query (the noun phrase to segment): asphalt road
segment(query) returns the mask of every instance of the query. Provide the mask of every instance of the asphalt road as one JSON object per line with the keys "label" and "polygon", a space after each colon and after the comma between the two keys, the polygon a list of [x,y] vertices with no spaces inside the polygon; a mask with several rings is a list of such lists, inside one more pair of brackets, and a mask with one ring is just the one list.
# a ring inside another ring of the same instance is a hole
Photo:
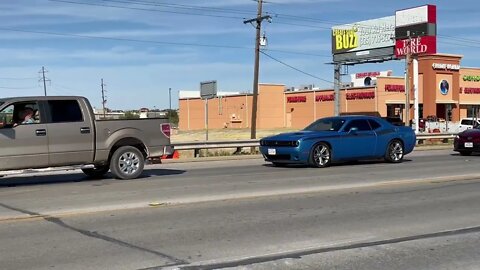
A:
{"label": "asphalt road", "polygon": [[130,181],[104,180],[86,180],[78,171],[23,177],[9,177],[0,179],[0,269],[161,269],[313,269],[480,269],[480,174],[478,165],[480,156],[462,157],[447,150],[413,152],[402,164],[389,164],[381,162],[367,162],[342,164],[323,169],[302,167],[278,168],[269,166],[259,159],[249,160],[162,164],[148,167],[144,178]]}

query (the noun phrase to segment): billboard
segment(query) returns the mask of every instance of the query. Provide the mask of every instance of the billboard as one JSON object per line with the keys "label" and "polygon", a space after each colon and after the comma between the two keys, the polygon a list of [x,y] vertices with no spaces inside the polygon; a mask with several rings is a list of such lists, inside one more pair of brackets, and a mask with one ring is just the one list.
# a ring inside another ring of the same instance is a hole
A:
{"label": "billboard", "polygon": [[395,34],[395,15],[381,18],[357,22],[352,24],[341,25],[332,27],[332,55],[343,53],[366,51],[380,48],[391,47],[395,46],[393,38]]}
{"label": "billboard", "polygon": [[400,27],[419,24],[431,23],[436,24],[436,6],[432,5],[425,5],[423,6],[395,11],[397,12],[395,13],[396,23],[396,28]]}
{"label": "billboard", "polygon": [[395,57],[400,58],[404,57],[409,53],[414,55],[427,54],[435,54],[437,51],[437,42],[436,36],[425,36],[421,37],[418,37],[410,39],[398,40],[396,41],[395,52]]}
{"label": "billboard", "polygon": [[377,77],[382,76],[391,76],[393,71],[389,70],[387,71],[382,71],[364,72],[352,74],[350,75],[351,77],[352,86],[355,87],[362,87],[376,85]]}
{"label": "billboard", "polygon": [[205,81],[200,83],[200,95],[202,99],[208,99],[216,97],[217,93],[217,81]]}
{"label": "billboard", "polygon": [[395,16],[395,55],[398,59],[404,57],[408,54],[416,55],[427,54],[435,54],[437,51],[437,37],[436,39],[437,31],[436,22],[437,18],[435,5],[426,5],[422,6],[396,11]]}

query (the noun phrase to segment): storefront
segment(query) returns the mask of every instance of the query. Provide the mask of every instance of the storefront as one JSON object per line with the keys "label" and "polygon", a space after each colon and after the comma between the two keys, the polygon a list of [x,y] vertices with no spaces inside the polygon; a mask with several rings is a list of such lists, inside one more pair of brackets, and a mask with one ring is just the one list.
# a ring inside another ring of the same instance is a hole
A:
{"label": "storefront", "polygon": [[[480,68],[466,68],[460,67],[461,55],[434,54],[422,56],[418,58],[419,65],[418,96],[420,118],[430,118],[458,122],[461,118],[477,116],[480,108]],[[310,89],[291,91],[281,84],[259,84],[257,129],[286,128],[303,128],[316,119],[334,115],[334,94],[333,89]],[[403,120],[413,120],[414,93],[410,93],[411,99],[409,103],[411,115],[407,117],[405,113],[406,98],[404,77],[391,76],[391,72],[366,72],[354,77],[362,82],[362,86],[341,88],[340,93],[340,110],[342,114],[363,114],[376,115],[384,117],[397,117]],[[209,100],[209,128],[215,129],[228,128],[249,128],[250,124],[252,101],[252,94],[235,94],[222,96]],[[179,126],[181,130],[196,130],[205,128],[205,102],[198,97],[179,98],[180,120]],[[413,85],[413,75],[409,74],[411,85]]]}

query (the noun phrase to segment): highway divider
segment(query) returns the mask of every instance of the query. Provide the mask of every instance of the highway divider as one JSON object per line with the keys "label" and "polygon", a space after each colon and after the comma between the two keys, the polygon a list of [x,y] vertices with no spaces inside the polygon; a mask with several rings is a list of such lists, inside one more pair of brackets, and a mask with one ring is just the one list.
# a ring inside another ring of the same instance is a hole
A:
{"label": "highway divider", "polygon": [[[187,150],[194,150],[194,157],[199,157],[201,150],[217,149],[226,148],[235,148],[236,150],[233,154],[238,154],[242,152],[242,148],[253,147],[260,147],[259,139],[249,139],[245,140],[241,140],[219,141],[206,141],[184,142],[174,143],[174,151]],[[427,141],[434,142],[448,143],[451,139],[455,138],[456,134],[446,133],[422,133],[417,135],[417,145],[424,145]]]}

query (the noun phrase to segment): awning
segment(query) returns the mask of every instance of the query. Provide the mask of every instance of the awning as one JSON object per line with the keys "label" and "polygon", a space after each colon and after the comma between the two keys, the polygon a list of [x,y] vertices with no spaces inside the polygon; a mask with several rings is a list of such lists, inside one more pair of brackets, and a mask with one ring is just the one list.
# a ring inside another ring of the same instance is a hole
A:
{"label": "awning", "polygon": [[[404,105],[406,101],[407,100],[386,100],[385,103],[388,104],[397,104]],[[414,104],[414,102],[412,101],[410,101],[410,104]]]}
{"label": "awning", "polygon": [[458,101],[450,100],[436,100],[436,103],[439,104],[458,104]]}
{"label": "awning", "polygon": [[479,105],[480,107],[480,101],[464,101],[459,103],[461,105]]}

